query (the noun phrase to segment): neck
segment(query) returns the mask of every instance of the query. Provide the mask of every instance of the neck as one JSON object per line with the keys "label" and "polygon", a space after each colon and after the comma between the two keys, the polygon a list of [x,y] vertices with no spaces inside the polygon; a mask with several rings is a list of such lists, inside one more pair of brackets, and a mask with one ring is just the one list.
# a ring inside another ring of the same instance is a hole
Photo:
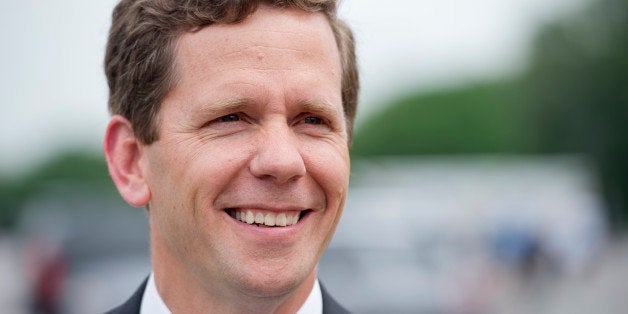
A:
{"label": "neck", "polygon": [[151,253],[153,265],[155,283],[160,296],[172,313],[291,313],[295,313],[300,309],[313,289],[316,278],[316,268],[311,272],[301,283],[289,291],[272,295],[264,295],[252,293],[251,291],[232,286],[228,283],[197,275],[195,271],[183,264],[180,259],[172,255],[163,244],[153,233],[155,227],[151,232]]}

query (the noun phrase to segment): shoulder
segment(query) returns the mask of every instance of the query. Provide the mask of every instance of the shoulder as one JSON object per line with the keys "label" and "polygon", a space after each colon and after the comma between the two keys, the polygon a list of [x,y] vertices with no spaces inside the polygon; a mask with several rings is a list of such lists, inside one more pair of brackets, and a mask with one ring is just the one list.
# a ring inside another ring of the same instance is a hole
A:
{"label": "shoulder", "polygon": [[351,313],[347,310],[334,299],[327,291],[322,284],[320,285],[323,303],[323,314],[346,314]]}
{"label": "shoulder", "polygon": [[147,281],[147,277],[140,286],[130,298],[126,302],[121,305],[104,313],[107,314],[139,314],[140,310],[141,303],[145,288],[146,288]]}

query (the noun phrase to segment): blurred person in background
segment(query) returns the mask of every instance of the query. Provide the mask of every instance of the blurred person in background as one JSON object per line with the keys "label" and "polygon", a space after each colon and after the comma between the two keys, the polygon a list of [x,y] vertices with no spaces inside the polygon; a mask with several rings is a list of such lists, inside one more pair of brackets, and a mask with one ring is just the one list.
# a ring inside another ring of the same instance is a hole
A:
{"label": "blurred person in background", "polygon": [[110,174],[121,196],[132,206],[146,207],[149,220],[153,271],[130,299],[110,313],[346,313],[317,281],[317,263],[331,239],[340,218],[347,194],[350,166],[348,150],[357,103],[358,77],[351,31],[336,15],[336,1],[150,1],[123,0],[114,9],[105,59],[105,69],[110,90],[109,105],[112,116],[105,135],[104,148]]}
{"label": "blurred person in background", "polygon": [[67,265],[66,257],[61,246],[54,242],[44,238],[38,238],[30,240],[27,244],[25,252],[28,269],[33,278],[30,278],[33,286],[31,300],[31,311],[37,313],[58,313],[62,297],[61,292],[63,284],[66,279]]}

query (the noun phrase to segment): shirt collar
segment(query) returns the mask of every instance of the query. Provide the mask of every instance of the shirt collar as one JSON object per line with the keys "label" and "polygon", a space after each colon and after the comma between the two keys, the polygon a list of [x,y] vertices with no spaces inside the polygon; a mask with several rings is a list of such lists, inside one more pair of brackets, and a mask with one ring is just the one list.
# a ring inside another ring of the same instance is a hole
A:
{"label": "shirt collar", "polygon": [[[171,314],[170,310],[167,307],[160,296],[157,290],[154,278],[154,274],[151,272],[141,301],[140,314]],[[305,302],[297,312],[297,314],[322,314],[322,306],[323,304],[322,295],[318,279],[316,279],[313,287]]]}
{"label": "shirt collar", "polygon": [[322,310],[323,304],[322,295],[318,279],[316,279],[313,287],[305,302],[297,312],[297,314],[322,314]]}
{"label": "shirt collar", "polygon": [[153,272],[151,272],[142,298],[140,310],[140,314],[171,314],[170,310],[167,307],[160,296],[157,290],[154,278]]}

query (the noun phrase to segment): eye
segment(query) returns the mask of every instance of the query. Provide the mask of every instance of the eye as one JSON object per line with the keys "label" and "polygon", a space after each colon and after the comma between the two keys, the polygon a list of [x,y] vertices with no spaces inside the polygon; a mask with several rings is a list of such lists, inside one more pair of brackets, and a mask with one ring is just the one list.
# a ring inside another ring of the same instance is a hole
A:
{"label": "eye", "polygon": [[321,118],[313,116],[308,116],[303,119],[303,123],[308,124],[319,125],[324,123],[324,122]]}
{"label": "eye", "polygon": [[243,127],[248,120],[247,114],[240,112],[236,112],[234,113],[230,113],[216,118],[210,121],[206,122],[203,126],[203,128],[210,128],[216,130],[230,130],[239,129]]}
{"label": "eye", "polygon": [[235,114],[229,114],[221,117],[218,119],[222,122],[233,122],[240,121],[241,119],[239,114]]}

